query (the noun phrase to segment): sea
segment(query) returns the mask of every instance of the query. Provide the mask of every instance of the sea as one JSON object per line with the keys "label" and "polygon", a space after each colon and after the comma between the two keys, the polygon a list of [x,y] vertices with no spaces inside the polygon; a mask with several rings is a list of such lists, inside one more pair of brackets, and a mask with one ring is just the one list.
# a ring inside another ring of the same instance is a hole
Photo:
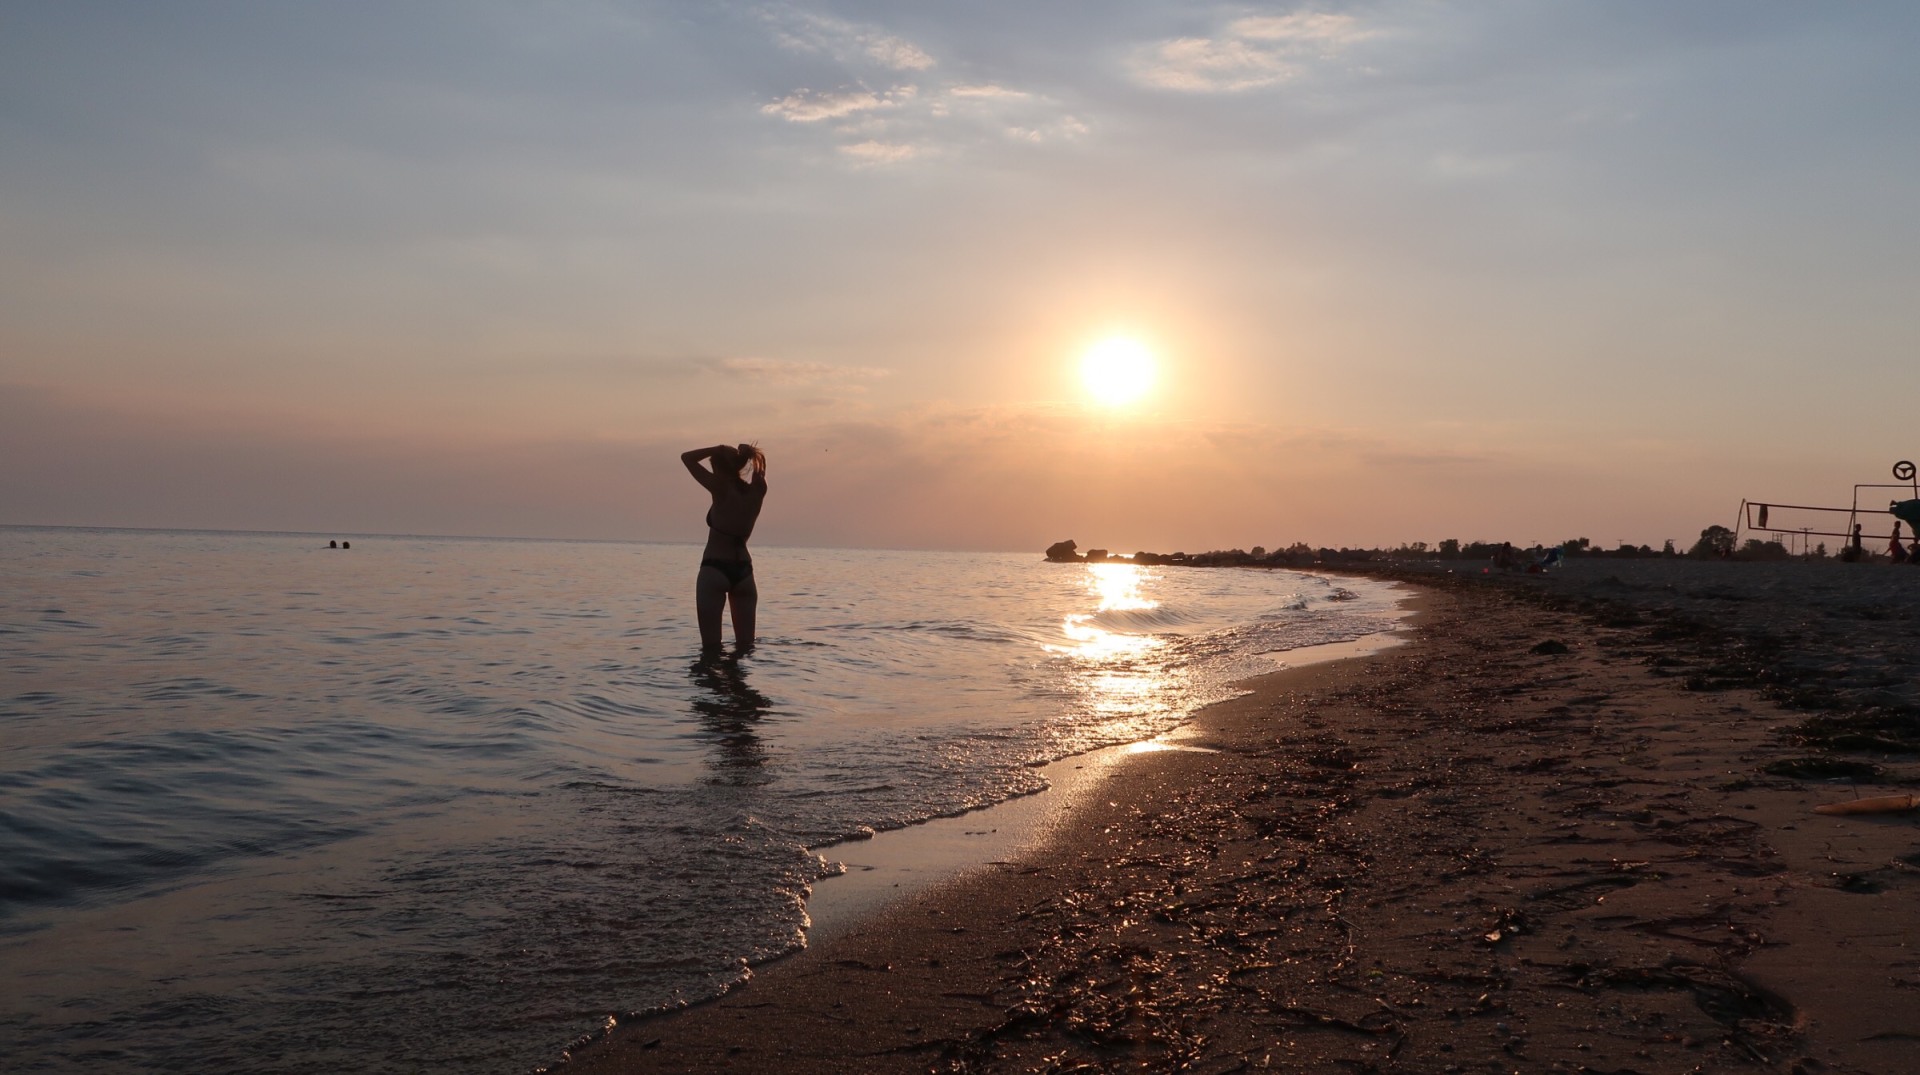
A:
{"label": "sea", "polygon": [[1289,571],[1044,562],[1038,554],[756,548],[761,640],[749,654],[703,659],[691,611],[697,545],[347,535],[351,549],[329,549],[331,535],[0,527],[0,1069],[10,1072],[535,1072],[609,1020],[710,999],[807,940],[809,891],[839,870],[835,846],[1039,791],[1046,762],[1167,732],[1300,649],[1392,630],[1400,594],[1387,584]]}

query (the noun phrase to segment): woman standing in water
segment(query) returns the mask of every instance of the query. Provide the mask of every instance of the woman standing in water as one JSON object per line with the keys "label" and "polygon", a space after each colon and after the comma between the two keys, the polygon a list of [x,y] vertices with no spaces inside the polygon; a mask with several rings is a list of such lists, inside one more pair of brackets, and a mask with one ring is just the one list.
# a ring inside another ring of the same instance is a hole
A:
{"label": "woman standing in water", "polygon": [[[747,542],[757,521],[767,490],[765,454],[749,443],[735,446],[721,445],[684,452],[681,459],[692,475],[711,493],[712,503],[706,517],[709,533],[696,582],[696,609],[703,650],[711,653],[721,648],[721,605],[730,605],[736,648],[741,651],[751,648],[754,638],[757,594]],[[742,480],[741,473],[751,463],[752,480]]]}

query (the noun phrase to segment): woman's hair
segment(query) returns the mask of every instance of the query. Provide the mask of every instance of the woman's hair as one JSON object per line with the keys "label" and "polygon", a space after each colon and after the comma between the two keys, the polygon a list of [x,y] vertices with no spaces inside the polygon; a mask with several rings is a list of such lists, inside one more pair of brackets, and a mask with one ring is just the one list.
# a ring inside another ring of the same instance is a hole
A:
{"label": "woman's hair", "polygon": [[756,445],[749,443],[742,443],[735,446],[722,445],[713,454],[715,472],[736,476],[751,463],[756,477],[764,474],[766,469],[766,456]]}
{"label": "woman's hair", "polygon": [[736,450],[740,459],[740,465],[743,469],[750,461],[756,478],[765,474],[766,468],[766,458],[764,452],[753,443],[741,443]]}

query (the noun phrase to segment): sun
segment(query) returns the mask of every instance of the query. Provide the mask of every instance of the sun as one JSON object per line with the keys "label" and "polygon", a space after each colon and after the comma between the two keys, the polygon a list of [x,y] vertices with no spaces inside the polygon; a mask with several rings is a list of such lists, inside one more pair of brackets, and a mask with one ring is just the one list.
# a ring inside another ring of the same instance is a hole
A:
{"label": "sun", "polygon": [[1153,354],[1145,344],[1134,338],[1116,336],[1099,341],[1087,349],[1082,358],[1081,371],[1083,382],[1090,395],[1100,404],[1111,407],[1125,406],[1143,398],[1153,388],[1156,372]]}

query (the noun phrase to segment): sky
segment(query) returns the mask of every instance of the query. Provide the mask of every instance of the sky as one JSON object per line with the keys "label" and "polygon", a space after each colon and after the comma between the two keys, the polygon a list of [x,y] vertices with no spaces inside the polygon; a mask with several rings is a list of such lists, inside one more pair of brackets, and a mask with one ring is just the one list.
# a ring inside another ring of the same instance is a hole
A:
{"label": "sky", "polygon": [[[1911,420],[1920,364],[1918,7],[1905,3],[1674,2],[1155,3],[1138,0],[815,3],[428,0],[310,4],[0,0],[0,523],[700,541],[705,496],[676,458],[686,448],[754,440],[770,458],[759,544],[1037,551],[1062,538],[1119,551],[1488,540],[1688,543],[1748,500],[1838,505],[1919,450]],[[1117,336],[1148,347],[1158,379],[1137,403],[1103,405],[1079,372],[1087,348]]]}

